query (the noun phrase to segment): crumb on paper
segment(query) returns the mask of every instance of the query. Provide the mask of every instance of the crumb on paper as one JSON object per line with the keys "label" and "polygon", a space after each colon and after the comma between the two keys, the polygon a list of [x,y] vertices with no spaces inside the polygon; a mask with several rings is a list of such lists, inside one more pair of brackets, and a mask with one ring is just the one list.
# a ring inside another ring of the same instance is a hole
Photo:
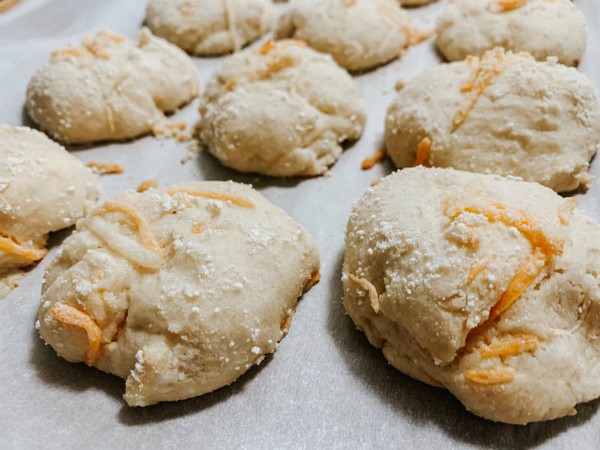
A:
{"label": "crumb on paper", "polygon": [[400,91],[405,87],[405,83],[403,81],[399,80],[395,83],[395,89],[396,91]]}
{"label": "crumb on paper", "polygon": [[202,151],[203,147],[202,142],[195,138],[191,138],[188,143],[187,151],[184,155],[181,160],[181,164],[184,164],[192,160],[194,156]]}
{"label": "crumb on paper", "polygon": [[152,180],[143,180],[137,188],[137,192],[144,192],[148,190],[153,188],[157,188],[159,186],[159,182],[154,179],[150,179]]}
{"label": "crumb on paper", "polygon": [[370,184],[371,187],[377,186],[381,182],[381,178],[376,178],[372,180]]}
{"label": "crumb on paper", "polygon": [[187,124],[184,122],[177,122],[163,121],[156,125],[152,129],[152,135],[159,139],[175,139],[179,142],[186,142],[191,141],[192,137],[191,133],[187,129]]}
{"label": "crumb on paper", "polygon": [[119,164],[115,163],[103,162],[96,162],[92,161],[92,162],[87,163],[87,166],[92,169],[95,173],[99,175],[116,174],[120,174],[124,172],[123,167]]}
{"label": "crumb on paper", "polygon": [[363,160],[361,166],[362,170],[369,170],[373,168],[376,164],[382,161],[386,157],[386,153],[384,149],[380,148],[370,157]]}

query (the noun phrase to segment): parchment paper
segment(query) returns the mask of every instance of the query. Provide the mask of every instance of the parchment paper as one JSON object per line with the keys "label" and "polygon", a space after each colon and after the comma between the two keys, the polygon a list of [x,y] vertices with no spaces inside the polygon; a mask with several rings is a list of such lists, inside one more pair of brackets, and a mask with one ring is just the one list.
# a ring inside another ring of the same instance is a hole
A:
{"label": "parchment paper", "polygon": [[[204,152],[185,164],[180,164],[187,146],[149,137],[122,143],[72,150],[81,160],[117,162],[125,166],[125,174],[101,177],[103,199],[138,185],[144,179],[158,178],[163,185],[189,179],[229,179],[253,183],[261,192],[307,227],[316,238],[322,255],[322,281],[300,302],[290,333],[273,356],[232,385],[198,398],[146,408],[129,409],[121,398],[125,381],[79,364],[71,364],[56,356],[38,337],[34,328],[42,275],[53,253],[25,277],[20,287],[0,303],[0,448],[461,448],[600,448],[600,401],[578,406],[578,416],[524,427],[495,424],[470,415],[449,393],[412,380],[392,368],[343,313],[340,277],[344,228],[351,206],[369,186],[371,180],[393,171],[388,162],[364,173],[359,163],[381,146],[385,109],[393,97],[396,80],[408,81],[424,69],[440,62],[430,41],[410,50],[402,60],[356,78],[368,105],[368,126],[362,139],[346,151],[327,177],[288,181],[243,175],[226,169]],[[14,125],[31,125],[23,112],[24,94],[28,79],[53,50],[98,29],[109,28],[135,38],[143,21],[145,0],[25,0],[0,18],[0,121]],[[600,1],[580,0],[575,3],[585,12],[590,28],[589,48],[580,68],[600,86]],[[600,220],[600,179],[596,180],[586,195],[580,195],[581,207]],[[431,27],[445,1],[410,11],[416,25]],[[221,59],[194,58],[204,84]],[[174,117],[194,124],[198,117],[196,101]],[[53,250],[69,232],[53,236]],[[592,165],[592,173],[600,175],[598,160]]]}

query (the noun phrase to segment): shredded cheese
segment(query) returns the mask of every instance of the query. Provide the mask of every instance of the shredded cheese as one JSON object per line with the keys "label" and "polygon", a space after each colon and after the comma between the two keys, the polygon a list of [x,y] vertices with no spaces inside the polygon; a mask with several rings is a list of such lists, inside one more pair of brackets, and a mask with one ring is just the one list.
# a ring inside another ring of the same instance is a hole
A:
{"label": "shredded cheese", "polygon": [[84,55],[84,53],[81,49],[77,48],[68,48],[66,49],[54,51],[51,54],[51,58],[56,58],[61,56],[68,57],[80,57]]}
{"label": "shredded cheese", "polygon": [[145,247],[155,252],[160,252],[160,247],[149,225],[139,213],[139,212],[132,207],[124,203],[113,201],[106,203],[102,206],[94,211],[92,215],[97,216],[101,216],[107,213],[117,212],[124,215],[133,222],[139,232],[142,243]]}
{"label": "shredded cheese", "polygon": [[50,310],[50,314],[58,321],[65,324],[83,329],[86,333],[88,338],[88,347],[86,351],[84,360],[87,365],[91,366],[95,363],[97,359],[101,341],[101,330],[93,319],[86,314],[70,306],[60,303],[54,303]]}
{"label": "shredded cheese", "polygon": [[313,272],[310,279],[306,284],[303,291],[305,293],[307,292],[319,282],[321,277],[320,273],[317,269],[317,271]]}
{"label": "shredded cheese", "polygon": [[87,163],[87,167],[91,168],[94,172],[101,175],[110,174],[120,174],[124,172],[123,168],[120,164],[114,163],[92,162]]}
{"label": "shredded cheese", "polygon": [[200,234],[203,232],[203,228],[201,224],[199,223],[195,223],[192,225],[191,232],[194,234]]}
{"label": "shredded cheese", "polygon": [[0,234],[0,251],[16,256],[29,260],[33,262],[37,261],[41,259],[47,254],[47,250],[44,248],[40,249],[23,245],[19,243],[13,238],[5,236]]}
{"label": "shredded cheese", "polygon": [[457,112],[453,120],[453,132],[462,126],[486,89],[495,82],[495,81],[503,72],[506,68],[510,60],[505,53],[504,49],[496,48],[496,49],[485,52],[481,58],[468,58],[467,61],[470,65],[475,65],[475,71],[471,79],[461,88],[461,92],[467,94],[467,106]]}
{"label": "shredded cheese", "polygon": [[357,277],[353,274],[349,274],[349,278],[355,283],[359,285],[361,288],[367,292],[370,300],[371,305],[375,313],[379,312],[380,308],[378,296],[376,289],[372,283],[365,279]]}
{"label": "shredded cheese", "polygon": [[472,266],[467,276],[467,284],[471,284],[479,274],[485,270],[489,264],[491,257],[485,259],[478,262]]}
{"label": "shredded cheese", "polygon": [[275,49],[276,44],[273,39],[269,39],[260,47],[259,52],[261,55],[265,56],[269,54],[271,50]]}
{"label": "shredded cheese", "polygon": [[525,211],[512,209],[502,204],[492,203],[487,209],[474,204],[459,208],[451,206],[445,208],[444,213],[452,220],[456,220],[462,213],[466,212],[485,216],[490,223],[498,222],[515,229],[531,244],[532,252],[525,261],[521,263],[506,289],[491,309],[488,319],[470,332],[474,333],[484,328],[492,321],[508,309],[536,279],[546,265],[551,263],[553,257],[562,254],[562,244],[547,237],[536,223]]}
{"label": "shredded cheese", "polygon": [[7,11],[13,7],[18,3],[21,1],[19,0],[0,0],[0,13],[6,12]]}
{"label": "shredded cheese", "polygon": [[141,193],[153,188],[157,188],[159,186],[159,182],[154,179],[150,179],[152,180],[146,180],[141,182],[139,186],[137,188],[137,192]]}
{"label": "shredded cheese", "polygon": [[516,356],[526,352],[535,352],[539,346],[539,339],[533,335],[525,335],[513,338],[509,340],[491,344],[481,349],[481,356],[486,359],[498,357]]}
{"label": "shredded cheese", "polygon": [[415,161],[413,163],[413,167],[421,165],[426,166],[426,167],[430,165],[431,149],[432,140],[428,137],[421,139],[421,140],[417,146]]}
{"label": "shredded cheese", "polygon": [[499,369],[479,369],[469,370],[465,372],[465,378],[469,381],[478,384],[487,386],[503,384],[509,383],[513,381],[515,374],[515,370],[511,368],[503,368]]}
{"label": "shredded cheese", "polygon": [[508,12],[513,10],[518,9],[525,5],[527,2],[527,0],[498,0],[498,3],[500,7],[503,12]]}
{"label": "shredded cheese", "polygon": [[375,166],[378,163],[384,160],[386,156],[386,152],[384,149],[380,148],[370,157],[363,160],[361,164],[361,169],[364,170],[369,170]]}
{"label": "shredded cheese", "polygon": [[254,208],[254,203],[247,199],[237,196],[229,194],[207,191],[197,190],[185,188],[174,188],[167,191],[168,195],[172,196],[178,193],[183,193],[195,197],[200,197],[228,202],[240,207],[247,208]]}
{"label": "shredded cheese", "polygon": [[579,203],[577,198],[573,197],[564,202],[558,209],[557,213],[559,220],[562,225],[570,225],[570,218],[572,214],[574,209],[578,206]]}

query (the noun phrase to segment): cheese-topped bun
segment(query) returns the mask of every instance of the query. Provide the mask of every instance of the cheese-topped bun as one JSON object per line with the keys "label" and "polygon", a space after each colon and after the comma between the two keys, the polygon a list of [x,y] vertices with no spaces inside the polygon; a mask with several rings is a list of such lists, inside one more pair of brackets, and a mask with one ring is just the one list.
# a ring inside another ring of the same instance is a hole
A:
{"label": "cheese-topped bun", "polygon": [[53,52],[49,61],[34,74],[28,86],[26,105],[30,117],[54,138],[66,143],[89,143],[97,141],[128,139],[147,133],[165,120],[165,113],[172,112],[195,97],[199,91],[198,75],[191,60],[183,51],[161,39],[155,37],[145,28],[137,44],[119,35],[103,31],[92,37],[85,38],[81,44]]}
{"label": "cheese-topped bun", "polygon": [[0,280],[10,275],[14,269],[28,266],[45,257],[47,234],[74,225],[77,220],[90,212],[98,195],[97,177],[77,159],[68,153],[64,148],[52,141],[40,132],[27,128],[0,124]]}
{"label": "cheese-topped bun", "polygon": [[283,211],[272,204],[250,187],[232,182],[187,182],[173,187],[146,190],[142,193],[128,191],[110,200],[78,223],[76,233],[65,241],[46,273],[39,313],[40,336],[62,357],[73,362],[83,362],[126,379],[125,400],[131,406],[145,406],[164,401],[180,400],[204,394],[231,383],[273,351],[287,332],[299,297],[318,280],[319,254],[309,234]]}
{"label": "cheese-topped bun", "polygon": [[263,36],[272,26],[274,19],[274,8],[271,0],[150,0],[147,6],[146,19],[147,25],[155,35],[160,36],[192,54],[199,55],[215,55],[228,53],[239,50],[245,45]]}
{"label": "cheese-topped bun", "polygon": [[595,88],[588,78],[574,69],[552,62],[538,62],[526,53],[515,54],[499,49],[485,53],[481,59],[470,57],[464,62],[442,65],[427,71],[415,78],[404,87],[388,109],[385,136],[387,151],[397,166],[425,165],[454,168],[466,171],[518,176],[530,181],[536,181],[559,192],[573,190],[581,186],[587,186],[591,178],[587,172],[590,160],[600,144],[600,111]]}
{"label": "cheese-topped bun", "polygon": [[292,0],[287,11],[280,17],[275,33],[276,38],[292,38],[302,40],[318,51],[331,54],[337,63],[348,70],[356,72],[371,69],[399,57],[410,43],[412,31],[409,25],[408,17],[395,0]]}
{"label": "cheese-topped bun", "polygon": [[396,172],[368,191],[354,207],[347,226],[345,259],[343,267],[344,305],[351,318],[395,368],[423,382],[448,389],[471,411],[487,419],[515,424],[546,420],[574,414],[576,404],[600,397],[600,226],[576,207],[576,198],[564,199],[542,185],[491,175],[474,174],[446,169],[413,168]]}
{"label": "cheese-topped bun", "polygon": [[210,151],[225,165],[243,172],[254,172],[275,176],[307,176],[323,174],[342,155],[342,142],[357,139],[362,135],[366,118],[363,101],[352,78],[328,56],[317,52],[296,41],[285,40],[276,42],[268,41],[259,49],[250,49],[228,58],[216,72],[207,87],[201,103],[202,127],[201,137]]}
{"label": "cheese-topped bun", "polygon": [[549,56],[557,57],[561,63],[571,66],[577,66],[584,53],[587,43],[587,29],[584,16],[570,0],[453,0],[438,18],[436,46],[449,61],[463,60],[467,55],[480,56],[486,51],[500,45],[508,50],[530,52],[537,60],[546,60]]}

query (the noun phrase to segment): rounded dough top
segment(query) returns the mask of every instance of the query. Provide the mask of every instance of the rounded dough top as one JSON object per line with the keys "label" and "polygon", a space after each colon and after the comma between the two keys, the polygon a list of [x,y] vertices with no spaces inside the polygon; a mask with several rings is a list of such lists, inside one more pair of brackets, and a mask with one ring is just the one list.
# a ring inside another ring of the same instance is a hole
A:
{"label": "rounded dough top", "polygon": [[587,27],[583,15],[570,0],[453,0],[438,18],[436,46],[449,61],[463,60],[467,55],[480,56],[486,51],[498,46],[515,51],[527,51],[537,59],[542,61],[554,55],[564,65],[577,66],[584,53],[587,43]]}
{"label": "rounded dough top", "polygon": [[211,152],[225,165],[244,172],[254,172],[275,176],[304,176],[324,174],[342,153],[342,141],[359,139],[366,120],[363,101],[352,78],[327,55],[316,52],[298,41],[283,40],[275,42],[269,41],[259,49],[250,49],[228,58],[209,82],[201,102],[202,130],[201,136]]}
{"label": "rounded dough top", "polygon": [[363,71],[376,67],[400,56],[408,45],[412,31],[409,25],[408,17],[395,0],[292,0],[287,11],[280,18],[275,31],[276,38],[292,38],[302,40],[318,51],[331,54],[337,63],[351,71]]}
{"label": "rounded dough top", "polygon": [[556,418],[572,413],[575,405],[600,396],[600,350],[598,346],[600,309],[600,226],[576,208],[576,199],[564,199],[540,185],[492,175],[473,174],[446,169],[413,168],[396,172],[368,191],[354,207],[347,228],[343,277],[345,293],[344,304],[350,316],[395,367],[413,377],[430,384],[447,388],[475,413],[491,420],[520,424]]}
{"label": "rounded dough top", "polygon": [[248,186],[229,182],[188,182],[172,187],[148,190],[142,193],[125,192],[94,211],[91,216],[78,222],[77,232],[65,241],[46,273],[39,315],[41,337],[68,361],[83,362],[127,379],[125,399],[129,405],[140,406],[198,396],[231,383],[252,366],[261,362],[265,354],[273,352],[287,331],[298,299],[319,271],[319,254],[309,234],[285,213]]}
{"label": "rounded dough top", "polygon": [[156,35],[164,38],[190,53],[198,55],[217,55],[239,50],[245,45],[263,36],[273,24],[274,18],[274,9],[271,0],[150,0],[147,7],[146,19],[148,27]]}
{"label": "rounded dough top", "polygon": [[23,127],[16,127],[0,124],[0,271],[27,266],[44,256],[47,234],[71,226],[81,217],[89,213],[93,206],[98,195],[98,186],[97,177],[77,159],[71,155],[62,147],[38,131]]}
{"label": "rounded dough top", "polygon": [[574,69],[552,62],[538,62],[525,53],[515,54],[496,49],[485,54],[481,59],[469,58],[464,62],[441,65],[418,76],[404,87],[388,109],[385,136],[387,151],[398,168],[419,164],[454,168],[468,171],[518,176],[530,181],[536,181],[559,192],[569,191],[588,184],[591,178],[588,173],[589,162],[600,144],[600,109],[595,88],[588,78]]}
{"label": "rounded dough top", "polygon": [[34,74],[27,88],[26,108],[31,118],[55,138],[66,143],[88,143],[97,141],[133,138],[151,131],[153,127],[164,121],[166,112],[172,112],[199,94],[198,74],[190,58],[180,49],[153,35],[144,28],[137,44],[119,35],[104,31],[83,40],[82,44],[54,52],[48,62]]}

